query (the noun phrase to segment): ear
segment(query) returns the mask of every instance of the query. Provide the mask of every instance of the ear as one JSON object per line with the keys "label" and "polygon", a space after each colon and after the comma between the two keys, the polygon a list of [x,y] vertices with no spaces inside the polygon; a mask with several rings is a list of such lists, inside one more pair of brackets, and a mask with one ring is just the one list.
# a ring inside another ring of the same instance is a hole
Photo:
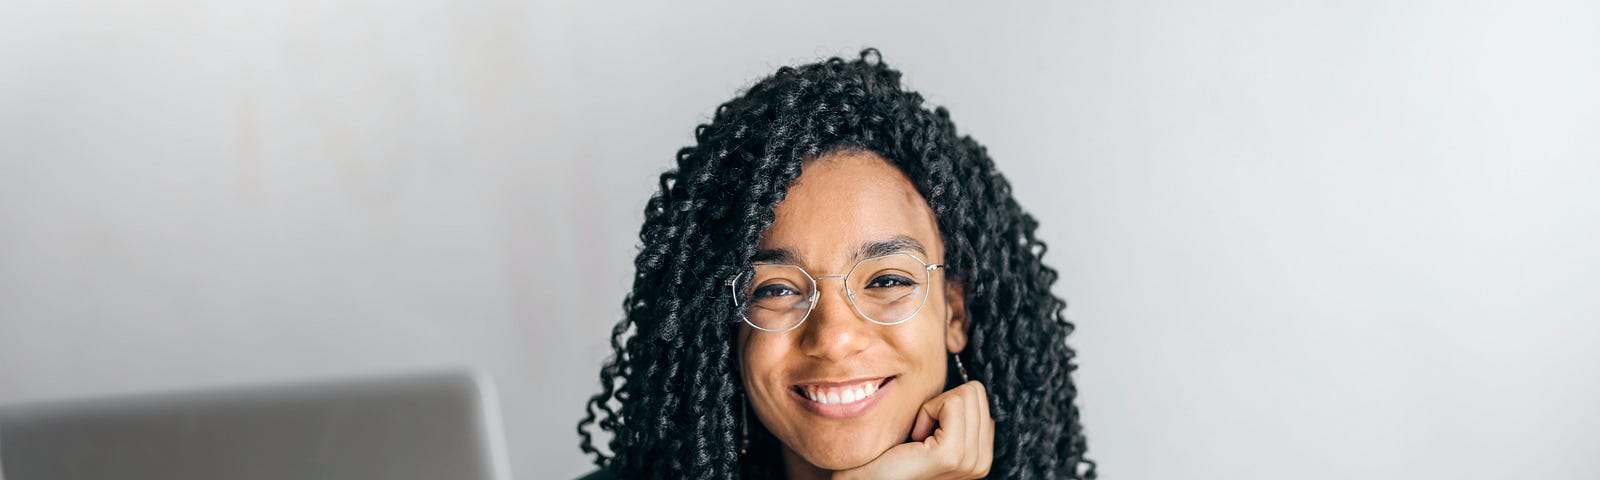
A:
{"label": "ear", "polygon": [[944,298],[946,306],[946,345],[949,353],[959,353],[964,349],[967,343],[970,324],[965,307],[964,286],[960,279],[946,274]]}

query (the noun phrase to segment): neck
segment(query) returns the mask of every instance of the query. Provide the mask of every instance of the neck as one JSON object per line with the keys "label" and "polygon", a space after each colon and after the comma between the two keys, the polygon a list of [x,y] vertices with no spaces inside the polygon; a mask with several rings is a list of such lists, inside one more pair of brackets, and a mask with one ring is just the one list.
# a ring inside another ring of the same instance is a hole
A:
{"label": "neck", "polygon": [[782,446],[782,456],[786,477],[790,480],[827,480],[832,476],[832,472],[813,465],[787,447]]}

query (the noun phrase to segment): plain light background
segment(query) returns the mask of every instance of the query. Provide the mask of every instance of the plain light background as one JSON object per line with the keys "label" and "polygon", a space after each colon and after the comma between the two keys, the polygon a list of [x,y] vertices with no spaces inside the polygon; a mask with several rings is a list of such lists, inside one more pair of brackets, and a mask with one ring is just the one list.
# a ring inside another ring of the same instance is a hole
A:
{"label": "plain light background", "polygon": [[1076,332],[1082,409],[1093,457],[1108,479],[1600,479],[1600,84],[1600,5],[1584,2],[1061,2],[1011,6],[913,2],[659,5],[469,0],[220,2],[10,1],[0,4],[0,403],[462,365],[489,370],[500,382],[514,471],[521,478],[567,478],[588,470],[574,431],[628,286],[642,206],[675,152],[718,104],[777,67],[878,46],[889,63],[989,149],[1025,206],[1039,218]]}

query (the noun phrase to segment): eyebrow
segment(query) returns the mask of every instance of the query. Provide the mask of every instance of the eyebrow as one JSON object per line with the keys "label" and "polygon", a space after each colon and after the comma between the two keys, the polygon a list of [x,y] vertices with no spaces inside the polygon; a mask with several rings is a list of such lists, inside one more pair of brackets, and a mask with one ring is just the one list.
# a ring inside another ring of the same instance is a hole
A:
{"label": "eyebrow", "polygon": [[[896,235],[887,239],[865,242],[857,250],[853,259],[858,261],[862,259],[910,251],[915,252],[923,258],[927,257],[926,249],[918,240],[906,235]],[[765,263],[798,264],[801,256],[791,249],[785,248],[759,249],[752,258],[752,263]]]}

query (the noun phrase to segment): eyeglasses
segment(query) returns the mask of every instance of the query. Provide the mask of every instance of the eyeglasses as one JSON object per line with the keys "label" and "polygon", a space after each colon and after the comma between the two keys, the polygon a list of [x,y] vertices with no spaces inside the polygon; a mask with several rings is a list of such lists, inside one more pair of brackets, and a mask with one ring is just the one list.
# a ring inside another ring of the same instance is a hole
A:
{"label": "eyeglasses", "polygon": [[727,282],[733,292],[733,300],[742,320],[756,329],[769,332],[784,332],[798,327],[809,315],[820,295],[816,286],[818,281],[832,278],[843,279],[846,298],[858,314],[873,323],[887,326],[900,324],[914,317],[926,303],[933,270],[943,267],[939,264],[929,264],[908,253],[901,252],[864,259],[858,262],[844,275],[814,277],[799,266],[784,264],[757,264]]}

